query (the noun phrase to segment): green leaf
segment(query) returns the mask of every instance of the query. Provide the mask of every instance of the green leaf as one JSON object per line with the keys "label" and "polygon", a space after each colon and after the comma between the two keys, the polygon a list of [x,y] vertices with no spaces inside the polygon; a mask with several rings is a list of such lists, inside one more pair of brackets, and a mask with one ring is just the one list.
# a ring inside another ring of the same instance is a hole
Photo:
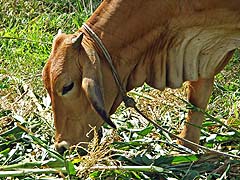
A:
{"label": "green leaf", "polygon": [[20,132],[26,132],[24,130],[17,126],[16,126],[12,128],[11,129],[4,132],[5,133],[0,134],[1,137],[6,137],[7,136],[14,135]]}
{"label": "green leaf", "polygon": [[216,125],[216,123],[212,121],[205,121],[202,125],[202,127],[210,127]]}
{"label": "green leaf", "polygon": [[132,175],[133,173],[134,178],[138,179],[142,179],[141,178],[135,171],[131,171]]}
{"label": "green leaf", "polygon": [[192,170],[195,170],[199,172],[212,171],[218,167],[218,165],[213,163],[205,162],[204,163],[198,164],[192,166]]}
{"label": "green leaf", "polygon": [[151,132],[154,127],[153,126],[149,126],[144,129],[136,133],[139,134],[137,135],[145,136]]}
{"label": "green leaf", "polygon": [[69,175],[76,175],[76,171],[72,162],[71,161],[67,161],[66,159],[65,163],[66,169]]}
{"label": "green leaf", "polygon": [[135,162],[135,164],[142,165],[144,165],[145,164],[143,160],[141,155],[137,155],[136,157],[132,158],[132,162]]}
{"label": "green leaf", "polygon": [[175,157],[161,156],[159,158],[154,160],[154,165],[157,166],[161,165],[162,167],[163,164],[167,164],[167,165],[171,164],[174,158]]}
{"label": "green leaf", "polygon": [[123,150],[128,150],[133,147],[138,147],[142,145],[144,143],[140,141],[132,141],[130,142],[114,142],[113,145],[115,148]]}
{"label": "green leaf", "polygon": [[224,135],[226,136],[222,135],[220,135],[216,137],[216,141],[221,142],[234,140],[235,139],[234,136]]}
{"label": "green leaf", "polygon": [[[1,110],[0,113],[0,117],[6,116],[10,114],[11,112],[11,110]],[[1,97],[1,96],[0,95],[0,97]]]}
{"label": "green leaf", "polygon": [[82,160],[79,158],[74,158],[72,161],[73,164],[76,164],[81,162]]}
{"label": "green leaf", "polygon": [[156,171],[160,173],[164,172],[164,169],[162,167],[152,166],[152,168],[155,172]]}
{"label": "green leaf", "polygon": [[198,177],[199,177],[199,172],[197,171],[188,171],[188,174],[185,176],[184,176],[183,180],[191,180],[189,179],[193,180]]}
{"label": "green leaf", "polygon": [[6,149],[0,152],[0,154],[5,155],[3,156],[7,156],[10,151],[10,148],[6,148]]}
{"label": "green leaf", "polygon": [[153,162],[153,160],[148,158],[146,155],[143,155],[142,158],[143,163],[146,165],[151,165]]}
{"label": "green leaf", "polygon": [[195,155],[192,155],[188,156],[177,156],[173,158],[172,164],[176,164],[185,163],[193,162],[198,160],[198,157]]}
{"label": "green leaf", "polygon": [[101,172],[102,171],[96,171],[92,172],[89,176],[91,178],[98,178],[100,176]]}

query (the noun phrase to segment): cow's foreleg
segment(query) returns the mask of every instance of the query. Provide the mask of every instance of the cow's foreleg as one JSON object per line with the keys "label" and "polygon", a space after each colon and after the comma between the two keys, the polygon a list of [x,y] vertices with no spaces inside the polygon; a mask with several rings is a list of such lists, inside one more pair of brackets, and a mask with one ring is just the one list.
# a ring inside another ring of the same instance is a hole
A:
{"label": "cow's foreleg", "polygon": [[[199,79],[198,81],[190,82],[189,81],[188,92],[188,98],[189,102],[197,107],[202,109],[205,110],[207,106],[212,90],[213,86],[213,78],[211,79]],[[202,112],[198,112],[191,109],[188,113],[187,122],[184,127],[181,133],[180,132],[180,137],[187,139],[198,144],[199,143],[200,135],[200,129],[199,127],[201,126],[204,119],[204,115]],[[195,151],[197,150],[197,147],[179,140],[178,143],[183,145]]]}

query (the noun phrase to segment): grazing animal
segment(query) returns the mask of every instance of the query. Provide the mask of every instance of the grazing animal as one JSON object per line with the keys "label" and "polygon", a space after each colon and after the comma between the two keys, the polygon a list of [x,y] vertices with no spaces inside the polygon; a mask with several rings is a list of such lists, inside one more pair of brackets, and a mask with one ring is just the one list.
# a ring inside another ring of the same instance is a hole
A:
{"label": "grazing animal", "polygon": [[[179,88],[184,81],[189,81],[188,101],[201,109],[206,109],[213,86],[214,76],[223,69],[230,59],[235,49],[240,47],[240,0],[170,0],[104,0],[86,23],[98,36],[108,50],[123,87],[128,91],[141,85],[145,82],[156,89],[163,90],[167,87],[172,88]],[[56,149],[61,152],[71,145],[91,140],[92,135],[86,135],[90,129],[90,125],[99,128],[105,121],[112,125],[109,115],[113,113],[122,101],[122,97],[116,84],[110,67],[103,53],[91,36],[85,29],[81,28],[77,33],[69,34],[59,33],[54,40],[51,54],[43,70],[43,78],[44,84],[51,98],[56,130]],[[179,136],[199,144],[200,130],[197,126],[201,126],[204,118],[203,113],[190,110],[187,119],[187,123]],[[196,147],[184,142],[178,142],[196,151]]]}

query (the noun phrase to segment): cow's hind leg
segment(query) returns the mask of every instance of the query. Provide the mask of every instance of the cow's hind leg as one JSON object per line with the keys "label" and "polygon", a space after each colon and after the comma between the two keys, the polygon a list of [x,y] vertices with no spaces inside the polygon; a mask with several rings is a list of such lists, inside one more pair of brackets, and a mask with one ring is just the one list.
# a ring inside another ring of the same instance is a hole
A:
{"label": "cow's hind leg", "polygon": [[[188,98],[189,102],[195,106],[204,110],[206,109],[212,90],[213,86],[213,78],[211,79],[200,79],[196,81],[189,82],[188,91]],[[198,144],[199,143],[200,135],[200,129],[199,127],[201,126],[204,119],[204,115],[202,112],[198,112],[193,110],[189,110],[186,124],[185,124],[183,129],[181,133],[180,132],[180,137],[184,138]],[[178,139],[178,143],[183,145],[195,151],[197,150],[197,147],[179,140]]]}

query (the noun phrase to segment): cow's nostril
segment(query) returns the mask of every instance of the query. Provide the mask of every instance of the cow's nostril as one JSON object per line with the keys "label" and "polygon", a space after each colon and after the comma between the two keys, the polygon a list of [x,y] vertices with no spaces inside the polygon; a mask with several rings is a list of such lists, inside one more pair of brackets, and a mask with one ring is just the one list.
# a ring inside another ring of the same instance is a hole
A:
{"label": "cow's nostril", "polygon": [[62,155],[63,155],[65,151],[69,148],[69,144],[65,141],[62,141],[62,142],[55,144],[55,147],[58,153]]}
{"label": "cow's nostril", "polygon": [[62,155],[63,155],[66,150],[68,150],[63,146],[59,146],[61,147],[56,148],[57,152]]}

